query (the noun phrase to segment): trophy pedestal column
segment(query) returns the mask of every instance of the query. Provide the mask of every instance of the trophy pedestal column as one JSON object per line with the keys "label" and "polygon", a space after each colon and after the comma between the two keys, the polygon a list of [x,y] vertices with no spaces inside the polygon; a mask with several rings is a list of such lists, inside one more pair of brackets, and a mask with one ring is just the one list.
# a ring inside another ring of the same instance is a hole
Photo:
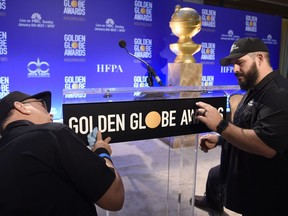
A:
{"label": "trophy pedestal column", "polygon": [[[202,84],[202,64],[196,63],[169,63],[168,66],[168,76],[167,81],[168,85],[175,86],[201,86]],[[196,139],[195,141],[196,137],[195,133],[190,135],[186,135],[173,137],[169,137],[161,138],[161,140],[171,147],[176,148],[188,146],[195,145]],[[180,94],[180,97],[198,97],[200,93],[198,92],[186,92]]]}
{"label": "trophy pedestal column", "polygon": [[201,86],[202,84],[202,64],[196,63],[169,63],[168,66],[168,85],[175,86]]}

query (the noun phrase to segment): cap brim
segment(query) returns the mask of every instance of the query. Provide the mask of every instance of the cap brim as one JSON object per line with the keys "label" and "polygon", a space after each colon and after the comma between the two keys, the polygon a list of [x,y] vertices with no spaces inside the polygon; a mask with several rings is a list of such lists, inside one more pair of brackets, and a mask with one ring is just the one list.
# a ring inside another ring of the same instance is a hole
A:
{"label": "cap brim", "polygon": [[31,98],[39,99],[43,99],[45,102],[47,107],[47,111],[50,112],[51,108],[51,92],[49,91],[43,91],[45,92],[41,92],[31,96],[30,97],[25,99],[25,100]]}
{"label": "cap brim", "polygon": [[247,54],[248,53],[234,53],[236,54],[231,54],[225,57],[220,60],[220,65],[225,66],[232,64],[232,60],[238,59]]}

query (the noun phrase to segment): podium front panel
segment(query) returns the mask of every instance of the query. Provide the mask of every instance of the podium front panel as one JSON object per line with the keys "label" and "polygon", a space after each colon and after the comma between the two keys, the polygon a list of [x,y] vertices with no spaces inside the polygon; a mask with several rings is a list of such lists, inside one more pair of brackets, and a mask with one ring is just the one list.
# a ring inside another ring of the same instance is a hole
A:
{"label": "podium front panel", "polygon": [[130,101],[118,102],[83,103],[73,104],[63,104],[63,122],[76,131],[83,139],[86,142],[88,134],[96,127],[101,131],[104,137],[107,136],[113,137],[111,142],[121,142],[146,139],[158,138],[183,135],[200,133],[210,131],[207,127],[195,118],[198,114],[197,109],[196,102],[201,101],[208,103],[217,108],[224,118],[226,117],[226,97],[212,97],[208,98],[185,98],[181,99]]}

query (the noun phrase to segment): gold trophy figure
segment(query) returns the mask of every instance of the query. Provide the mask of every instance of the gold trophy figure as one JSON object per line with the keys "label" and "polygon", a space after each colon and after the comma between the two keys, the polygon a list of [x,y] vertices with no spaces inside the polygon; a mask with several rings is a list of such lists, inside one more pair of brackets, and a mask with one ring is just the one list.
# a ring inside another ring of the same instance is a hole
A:
{"label": "gold trophy figure", "polygon": [[177,55],[174,61],[176,63],[195,63],[195,58],[194,60],[193,54],[197,53],[201,49],[201,45],[193,43],[192,37],[196,35],[201,29],[201,18],[197,11],[192,8],[183,8],[182,9],[180,5],[176,5],[174,14],[172,15],[170,23],[170,27],[174,35],[179,37],[178,43],[170,44],[170,50]]}

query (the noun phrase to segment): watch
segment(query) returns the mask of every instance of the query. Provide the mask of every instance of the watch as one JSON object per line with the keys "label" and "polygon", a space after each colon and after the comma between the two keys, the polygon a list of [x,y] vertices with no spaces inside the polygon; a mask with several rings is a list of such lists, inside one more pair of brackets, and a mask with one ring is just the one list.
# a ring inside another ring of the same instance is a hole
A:
{"label": "watch", "polygon": [[216,132],[220,134],[227,128],[229,124],[228,121],[227,121],[223,119],[222,119],[219,124],[218,124],[216,128]]}

